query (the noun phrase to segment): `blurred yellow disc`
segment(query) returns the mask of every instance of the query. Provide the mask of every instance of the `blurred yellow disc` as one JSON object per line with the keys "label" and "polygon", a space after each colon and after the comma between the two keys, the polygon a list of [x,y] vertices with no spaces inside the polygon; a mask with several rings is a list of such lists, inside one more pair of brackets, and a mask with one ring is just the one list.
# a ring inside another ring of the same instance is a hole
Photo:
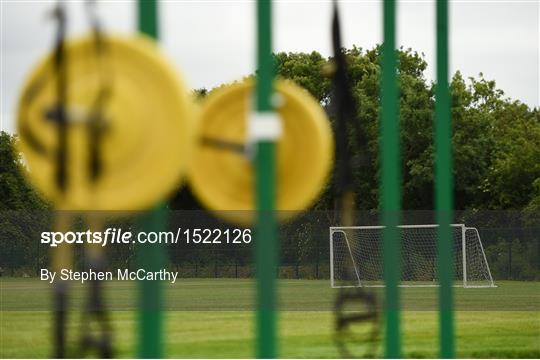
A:
{"label": "blurred yellow disc", "polygon": [[[50,117],[57,107],[57,84],[58,78],[54,64],[54,54],[49,54],[33,71],[23,90],[18,111],[18,131],[20,135],[20,149],[23,153],[31,183],[58,208],[78,210],[135,210],[147,208],[164,199],[178,186],[185,171],[193,144],[194,133],[193,104],[186,87],[152,41],[142,37],[115,37],[103,35],[104,48],[99,52],[94,36],[66,41],[64,59],[67,78],[65,111],[67,115],[65,176],[66,186],[62,191],[57,180],[59,143],[59,123]],[[97,147],[102,171],[92,179],[90,162],[94,159],[89,128],[90,118],[99,95],[103,93],[104,83],[110,91],[106,100],[102,101],[102,137]]]}
{"label": "blurred yellow disc", "polygon": [[[252,161],[242,150],[246,143],[247,117],[251,109],[254,86],[253,79],[214,90],[204,101],[199,118],[199,143],[196,147],[193,161],[187,174],[193,191],[205,206],[226,220],[244,225],[252,223],[254,218],[254,169]],[[277,105],[276,109],[282,124],[282,135],[277,142],[276,164],[277,168],[277,195],[276,204],[280,220],[284,220],[309,207],[324,187],[333,161],[333,138],[330,124],[325,113],[316,100],[312,98],[306,90],[287,80],[276,80]]]}

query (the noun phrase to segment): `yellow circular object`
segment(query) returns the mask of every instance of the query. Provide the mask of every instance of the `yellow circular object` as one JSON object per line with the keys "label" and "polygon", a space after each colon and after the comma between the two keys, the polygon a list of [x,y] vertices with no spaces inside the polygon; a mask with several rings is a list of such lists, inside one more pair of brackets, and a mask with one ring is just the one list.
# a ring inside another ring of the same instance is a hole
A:
{"label": "yellow circular object", "polygon": [[[137,210],[147,208],[162,200],[178,186],[185,172],[194,138],[193,104],[187,89],[170,64],[166,61],[153,41],[143,37],[122,37],[103,35],[101,51],[97,47],[96,38],[91,36],[65,41],[64,66],[66,77],[66,99],[64,109],[66,114],[65,147],[60,147],[59,122],[50,114],[58,113],[58,76],[54,54],[50,54],[38,64],[23,89],[18,111],[19,148],[23,153],[31,183],[58,208],[76,210]],[[100,103],[99,142],[95,141],[90,128],[98,100]],[[65,168],[65,187],[58,180],[58,168]],[[100,171],[96,176],[91,165],[98,162]],[[66,155],[65,161],[57,160],[61,148]]]}
{"label": "yellow circular object", "polygon": [[[193,161],[188,173],[189,181],[194,192],[204,205],[226,220],[244,225],[252,223],[254,219],[254,169],[252,161],[242,149],[246,143],[247,118],[253,102],[254,81],[250,79],[241,83],[236,83],[216,90],[210,94],[203,104],[199,118],[199,143],[196,147]],[[277,141],[276,163],[277,169],[276,189],[277,193],[276,208],[280,220],[285,220],[310,206],[324,187],[333,162],[333,139],[331,127],[325,113],[316,100],[312,98],[306,90],[289,81],[278,79],[275,83],[277,105],[276,110],[282,125],[282,135]]]}

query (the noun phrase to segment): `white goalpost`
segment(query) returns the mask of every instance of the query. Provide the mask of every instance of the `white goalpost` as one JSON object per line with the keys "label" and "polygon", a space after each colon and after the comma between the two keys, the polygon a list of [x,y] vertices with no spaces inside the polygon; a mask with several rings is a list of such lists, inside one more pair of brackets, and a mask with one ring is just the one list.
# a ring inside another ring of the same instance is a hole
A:
{"label": "white goalpost", "polygon": [[[330,227],[330,270],[331,284],[332,288],[349,287],[384,287],[383,272],[382,242],[384,226],[349,226],[347,227]],[[425,225],[399,225],[401,236],[401,272],[400,287],[425,287],[438,286],[437,269],[437,224],[427,224]],[[468,288],[485,287],[496,287],[493,281],[478,230],[472,227],[467,227],[463,224],[452,224],[453,247],[454,285]]]}

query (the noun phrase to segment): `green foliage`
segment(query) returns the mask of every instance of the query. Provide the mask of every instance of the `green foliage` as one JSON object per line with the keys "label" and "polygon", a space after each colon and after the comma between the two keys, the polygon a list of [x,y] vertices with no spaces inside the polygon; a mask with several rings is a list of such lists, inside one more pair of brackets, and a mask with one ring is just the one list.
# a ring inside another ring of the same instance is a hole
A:
{"label": "green foliage", "polygon": [[0,268],[14,269],[23,265],[39,263],[42,257],[39,253],[39,246],[35,232],[47,221],[38,210],[45,210],[48,206],[38,196],[24,178],[23,172],[27,171],[24,167],[21,156],[15,149],[17,138],[5,132],[0,132]]}
{"label": "green foliage", "polygon": [[517,102],[505,104],[495,111],[496,116],[493,138],[495,144],[491,165],[484,184],[484,189],[490,193],[492,201],[487,205],[493,208],[522,208],[533,201],[537,194],[535,186],[540,179],[540,117],[537,112],[533,113],[524,105]]}
{"label": "green foliage", "polygon": [[[504,97],[504,92],[496,87],[495,81],[485,79],[483,75],[465,80],[458,71],[451,82],[454,157],[455,207],[459,209],[507,209],[540,208],[540,117],[538,109],[531,109],[524,104]],[[403,190],[403,207],[407,210],[433,209],[433,188],[434,156],[433,133],[434,84],[427,81],[423,74],[428,66],[423,56],[409,49],[399,49],[398,54],[398,75],[400,90],[400,105]],[[369,50],[354,47],[344,51],[349,65],[348,73],[357,106],[357,119],[367,136],[366,144],[360,144],[353,128],[349,129],[349,146],[352,150],[355,167],[355,184],[358,208],[363,209],[376,209],[378,205],[378,122],[379,110],[380,46]],[[309,53],[280,53],[276,55],[277,73],[302,85],[325,106],[329,105],[332,87],[323,70],[331,65],[331,58],[326,59],[316,52]],[[315,206],[318,209],[330,209],[333,205],[332,183]]]}
{"label": "green foliage", "polygon": [[24,178],[23,172],[27,171],[24,167],[21,155],[15,149],[15,145],[17,140],[16,136],[7,133],[2,131],[0,134],[0,210],[19,210],[42,209],[47,208],[45,204],[37,195],[33,189],[29,185]]}
{"label": "green foliage", "polygon": [[488,262],[492,275],[496,279],[501,279],[540,280],[540,270],[538,266],[539,243],[534,241],[524,242],[517,239],[511,239],[507,240],[503,239],[494,244],[490,245],[485,249]]}
{"label": "green foliage", "polygon": [[321,71],[327,60],[318,53],[314,51],[310,54],[302,53],[279,53],[275,55],[275,61],[278,75],[292,80],[309,91],[315,98],[321,101],[328,97],[330,86],[330,82],[328,78],[324,76],[323,72]]}

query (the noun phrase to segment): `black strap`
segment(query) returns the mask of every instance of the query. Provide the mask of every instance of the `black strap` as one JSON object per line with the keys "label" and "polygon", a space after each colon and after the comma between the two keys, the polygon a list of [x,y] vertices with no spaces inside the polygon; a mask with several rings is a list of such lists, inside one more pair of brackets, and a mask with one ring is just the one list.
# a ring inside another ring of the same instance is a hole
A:
{"label": "black strap", "polygon": [[67,311],[68,306],[67,301],[67,282],[61,281],[54,285],[54,307],[55,305],[54,314],[54,333],[53,337],[54,347],[54,358],[66,358],[66,335]]}
{"label": "black strap", "polygon": [[230,141],[206,136],[202,136],[201,139],[201,145],[221,150],[226,150],[243,155],[246,153],[246,146],[243,144]]}
{"label": "black strap", "polygon": [[[338,297],[336,298],[335,307],[336,320],[335,325],[335,341],[340,352],[343,358],[370,358],[375,357],[379,330],[379,314],[377,306],[377,298],[373,292],[359,291],[361,289],[342,289]],[[364,354],[352,354],[350,343],[355,345],[360,342],[367,344]],[[367,331],[360,334],[356,334],[352,331],[351,325],[363,323],[368,324]],[[354,308],[357,311],[346,311],[347,306],[350,309]]]}
{"label": "black strap", "polygon": [[[68,55],[65,46],[67,19],[66,13],[63,3],[59,1],[53,13],[57,23],[57,31],[53,56],[53,71],[35,79],[23,96],[22,103],[27,105],[22,108],[28,110],[36,97],[43,89],[52,76],[56,81],[57,100],[54,106],[44,111],[44,117],[56,124],[58,142],[56,151],[52,152],[39,140],[39,136],[28,126],[26,113],[21,113],[20,135],[34,151],[45,157],[54,155],[55,171],[55,182],[60,192],[65,192],[68,186],[67,166],[69,153],[67,147],[67,133],[70,125],[68,107],[68,80],[66,63]],[[87,130],[89,153],[88,172],[92,182],[96,182],[102,173],[102,163],[101,145],[103,135],[107,129],[106,121],[103,111],[112,94],[112,85],[113,77],[107,72],[106,57],[107,45],[102,33],[100,24],[95,12],[95,1],[87,0],[87,15],[93,33],[99,74],[99,87],[96,97],[91,103],[85,123]]]}
{"label": "black strap", "polygon": [[[342,50],[341,42],[340,25],[338,8],[336,2],[334,1],[332,28],[332,38],[334,57],[333,89],[334,93],[332,104],[336,117],[336,155],[337,169],[335,181],[335,195],[337,199],[341,198],[345,192],[353,191],[353,173],[350,161],[351,155],[347,133],[348,124],[354,122],[355,112],[355,101],[352,95],[351,88],[347,73],[347,65],[345,56]],[[338,203],[336,207],[340,208],[342,204]]]}
{"label": "black strap", "polygon": [[[91,280],[88,292],[88,297],[86,305],[83,311],[81,324],[80,351],[77,357],[83,357],[95,350],[100,358],[113,358],[112,337],[112,329],[108,312],[103,299],[103,290],[102,283],[98,280]],[[91,269],[98,271],[104,270],[104,258],[89,258],[87,266]],[[94,323],[98,326],[97,330],[93,332],[92,325]]]}
{"label": "black strap", "polygon": [[[355,209],[354,200],[354,176],[351,150],[348,133],[351,128],[357,131],[355,140],[361,143],[365,143],[365,137],[359,122],[356,118],[356,103],[352,93],[350,82],[347,73],[347,61],[342,49],[339,16],[337,1],[333,2],[332,38],[334,55],[333,89],[334,93],[331,104],[336,117],[336,171],[334,184],[335,200],[335,211],[339,213],[339,225],[353,225]],[[347,289],[341,288],[336,299],[335,306],[336,335],[335,340],[342,357],[353,357],[347,342],[352,339],[366,343],[371,344],[367,349],[365,356],[373,356],[376,348],[376,341],[379,331],[379,325],[377,307],[377,300],[375,294],[359,288]],[[349,327],[354,323],[366,323],[371,327],[367,337],[358,336],[354,337]],[[365,310],[362,312],[348,313],[344,310],[347,306]],[[351,273],[356,273],[352,269]]]}
{"label": "black strap", "polygon": [[[99,76],[99,89],[90,109],[86,123],[88,131],[89,147],[89,172],[91,183],[96,183],[103,171],[102,164],[101,144],[106,127],[106,121],[103,111],[112,94],[112,77],[107,72],[106,56],[107,46],[102,34],[101,26],[97,14],[94,0],[86,0],[86,13],[93,33]],[[99,358],[113,358],[112,339],[112,330],[108,313],[103,298],[103,287],[101,282],[93,279],[88,290],[88,300],[83,311],[83,318],[81,323],[80,356],[84,356],[93,350],[97,351]],[[104,269],[105,262],[100,252],[87,257],[87,267],[99,271]],[[91,323],[97,324],[98,328],[96,332],[92,331]]]}
{"label": "black strap", "polygon": [[66,65],[64,65],[66,60],[65,43],[65,38],[67,23],[67,19],[65,9],[63,4],[60,0],[56,6],[54,13],[57,24],[57,31],[54,55],[54,66],[57,80],[56,83],[57,103],[54,115],[57,125],[58,147],[56,154],[56,170],[55,177],[57,185],[61,192],[65,192],[68,186],[67,179],[67,163],[68,159],[67,148],[67,126],[68,121],[66,112],[67,96],[67,86],[68,82]]}
{"label": "black strap", "polygon": [[[334,69],[333,78],[333,95],[332,104],[336,117],[336,156],[337,170],[334,184],[335,188],[335,195],[337,199],[342,199],[347,192],[354,192],[354,167],[351,148],[351,142],[348,135],[349,131],[354,130],[354,142],[362,147],[367,144],[367,137],[361,123],[356,115],[358,105],[353,95],[352,89],[347,71],[347,60],[343,50],[341,41],[340,20],[337,1],[333,1],[332,37]],[[343,208],[342,201],[338,201],[337,208]],[[363,158],[367,159],[367,154],[361,154]]]}
{"label": "black strap", "polygon": [[[65,65],[66,54],[65,53],[65,38],[67,23],[65,8],[62,1],[58,1],[54,10],[53,14],[57,24],[57,28],[54,53],[54,72],[56,76],[56,89],[57,103],[53,112],[47,114],[48,119],[53,117],[57,124],[58,147],[55,156],[55,165],[56,163],[55,177],[56,185],[63,194],[66,190],[68,185],[67,180],[67,116],[66,112],[67,96],[67,71]],[[67,283],[61,282],[54,287],[55,299],[55,342],[55,358],[62,358],[66,357],[66,345],[67,301]]]}
{"label": "black strap", "polygon": [[[35,152],[45,157],[53,157],[55,167],[54,180],[60,192],[65,193],[69,185],[67,170],[68,157],[67,136],[70,123],[67,109],[68,99],[68,90],[67,53],[65,43],[67,27],[67,15],[63,0],[57,0],[53,13],[57,26],[53,57],[53,71],[44,73],[41,77],[35,79],[23,96],[22,101],[22,108],[28,110],[36,97],[45,87],[46,83],[52,78],[56,80],[56,104],[51,108],[44,111],[44,118],[56,124],[57,134],[57,151],[51,151],[40,141],[38,136],[28,124],[28,116],[26,112],[21,114],[20,135]],[[106,127],[103,113],[103,109],[112,94],[112,76],[107,73],[103,54],[107,48],[94,7],[95,0],[87,0],[87,13],[94,36],[96,52],[100,68],[100,87],[97,95],[91,106],[85,123],[88,129],[90,159],[89,164],[89,173],[92,183],[96,181],[102,173],[101,144],[102,136]],[[102,331],[102,336],[98,339],[86,335],[89,331],[83,332],[82,349],[97,348],[101,357],[112,357],[110,329],[108,317],[103,304],[101,285],[97,282],[91,285],[90,296],[87,306],[87,313],[96,318]],[[66,329],[68,302],[66,283],[61,282],[54,287],[54,358],[66,358]],[[85,327],[90,322],[84,321]]]}
{"label": "black strap", "polygon": [[97,14],[94,0],[88,0],[86,3],[86,13],[93,33],[98,65],[99,81],[99,89],[96,97],[90,109],[87,121],[89,141],[89,153],[90,155],[89,168],[90,179],[95,183],[102,173],[102,162],[101,146],[103,135],[106,129],[106,120],[104,117],[103,111],[112,94],[112,77],[107,71],[106,57],[107,45],[103,37],[102,30]]}

